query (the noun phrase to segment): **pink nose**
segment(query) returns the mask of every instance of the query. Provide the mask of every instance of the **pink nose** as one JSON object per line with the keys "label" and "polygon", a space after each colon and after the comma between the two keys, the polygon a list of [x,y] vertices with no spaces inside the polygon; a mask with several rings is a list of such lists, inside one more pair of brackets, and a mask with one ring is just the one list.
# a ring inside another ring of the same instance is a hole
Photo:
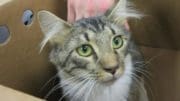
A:
{"label": "pink nose", "polygon": [[118,69],[119,65],[115,65],[117,66],[108,67],[104,68],[105,71],[112,74],[113,76],[115,74],[117,69]]}

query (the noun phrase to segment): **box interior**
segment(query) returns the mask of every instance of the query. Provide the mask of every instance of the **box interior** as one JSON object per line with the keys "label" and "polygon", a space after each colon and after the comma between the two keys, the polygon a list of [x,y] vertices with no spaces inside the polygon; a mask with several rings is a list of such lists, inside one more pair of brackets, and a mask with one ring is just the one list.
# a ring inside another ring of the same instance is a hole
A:
{"label": "box interior", "polygon": [[[66,6],[67,0],[0,0],[0,28],[5,27],[9,29],[4,31],[10,33],[9,36],[5,42],[1,42],[1,39],[6,38],[6,35],[0,38],[0,84],[26,93],[38,97],[43,98],[43,97],[51,87],[44,88],[46,90],[41,91],[42,86],[51,78],[57,73],[53,65],[48,61],[48,55],[50,47],[48,45],[40,54],[39,52],[40,48],[39,45],[43,37],[43,35],[40,29],[37,19],[37,12],[41,10],[46,10],[50,11],[54,13],[61,18],[66,19]],[[138,0],[134,0],[136,7],[146,15],[140,20],[134,20],[130,21],[130,26],[135,40],[140,47],[147,63],[147,67],[150,68],[150,76],[147,82],[147,88],[149,91],[150,101],[180,101],[180,67],[180,42],[179,38],[180,28],[179,30],[180,22],[180,15],[179,11],[180,7],[180,0],[154,0],[148,1]],[[31,10],[33,14],[32,23],[28,21],[30,20],[24,22],[23,17],[23,13],[27,10]],[[53,86],[53,84],[48,84],[48,86]],[[0,96],[2,92],[4,92],[0,91]]]}

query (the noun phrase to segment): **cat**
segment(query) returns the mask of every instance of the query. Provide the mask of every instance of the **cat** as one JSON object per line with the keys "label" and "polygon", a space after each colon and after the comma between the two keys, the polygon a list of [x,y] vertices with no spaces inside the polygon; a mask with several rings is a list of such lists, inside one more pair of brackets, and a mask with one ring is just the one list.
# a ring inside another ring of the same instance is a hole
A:
{"label": "cat", "polygon": [[71,24],[59,18],[51,13],[47,11],[41,11],[38,13],[38,17],[42,31],[45,35],[45,37],[41,44],[42,48],[49,42],[52,46],[52,50],[50,54],[50,60],[57,68],[58,76],[61,80],[59,83],[59,87],[62,87],[63,91],[63,95],[59,101],[61,101],[65,96],[67,101],[148,101],[146,90],[144,86],[143,76],[139,71],[145,69],[142,65],[143,61],[142,55],[132,40],[132,36],[130,32],[125,26],[126,20],[129,18],[139,18],[142,16],[135,10],[130,9],[128,0],[119,0],[115,7],[108,11],[104,15],[100,15],[93,17],[83,18]]}

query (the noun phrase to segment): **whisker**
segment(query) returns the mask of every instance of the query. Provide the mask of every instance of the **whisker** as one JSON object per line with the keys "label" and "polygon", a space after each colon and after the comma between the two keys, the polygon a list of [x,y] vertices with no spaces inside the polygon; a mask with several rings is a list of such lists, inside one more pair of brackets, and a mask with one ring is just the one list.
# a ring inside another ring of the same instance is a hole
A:
{"label": "whisker", "polygon": [[61,85],[66,85],[73,81],[74,79],[74,81],[78,80],[78,79],[74,77],[71,77],[65,80],[61,80],[60,84],[61,82]]}
{"label": "whisker", "polygon": [[48,80],[40,89],[39,92],[42,92],[45,87],[53,80],[57,77],[57,74],[55,75]]}
{"label": "whisker", "polygon": [[[134,77],[134,79],[138,84],[140,89],[142,92],[143,93],[145,93],[143,94],[147,96],[147,92],[144,87],[145,87],[143,82],[143,84],[142,85],[142,81],[139,80]],[[139,82],[140,83],[138,83],[138,82]]]}
{"label": "whisker", "polygon": [[89,86],[90,80],[87,79],[87,80],[84,84],[76,93],[72,98],[72,99],[76,98],[75,99],[79,97],[80,99],[82,97],[84,93],[82,93],[86,91],[88,86]]}
{"label": "whisker", "polygon": [[90,88],[89,89],[88,93],[86,94],[85,99],[84,101],[88,101],[88,99],[91,94],[91,93],[95,86],[96,82],[97,81],[93,81],[90,83],[92,83]]}
{"label": "whisker", "polygon": [[[74,86],[74,87],[66,91],[66,93],[59,99],[60,101],[66,96],[70,93],[69,92],[76,88],[77,90],[78,86],[78,85],[82,85],[80,84],[82,83],[85,81],[87,80],[85,79],[82,81],[81,80],[83,80],[78,77],[76,77],[76,80],[80,80],[82,82],[80,83],[79,82],[77,86],[76,84],[77,87]],[[85,78],[88,78],[84,76],[88,75],[88,73],[81,73],[81,75]],[[65,83],[65,85],[71,84],[69,83]],[[74,83],[76,81],[71,82]],[[67,81],[66,79],[65,81]],[[75,77],[74,76],[74,78],[75,78]],[[80,86],[79,86],[79,87],[80,87]]]}
{"label": "whisker", "polygon": [[147,94],[145,89],[144,89],[141,81],[140,80],[142,79],[137,79],[137,76],[139,78],[137,75],[133,74],[131,75],[133,75],[132,78],[132,80],[133,78],[136,83],[139,89],[141,89],[145,95]]}
{"label": "whisker", "polygon": [[143,71],[145,70],[135,68],[134,71],[141,74],[146,78],[149,80],[151,80],[151,74],[148,72]]}
{"label": "whisker", "polygon": [[44,98],[45,99],[47,99],[53,92],[59,88],[60,84],[55,85],[49,92],[48,92]]}
{"label": "whisker", "polygon": [[161,53],[160,53],[156,55],[143,62],[144,61],[140,61],[142,62],[142,67],[146,66],[145,67],[147,66],[145,65],[151,64],[151,62],[155,60],[157,58],[163,54]]}
{"label": "whisker", "polygon": [[[64,95],[59,99],[59,101],[63,101],[61,100],[71,92],[74,90],[75,91],[78,89],[79,88],[83,86],[83,85],[86,81],[86,79],[82,81],[83,82],[78,83],[74,86],[66,91]],[[75,89],[76,89],[76,90],[75,90]]]}
{"label": "whisker", "polygon": [[[59,83],[53,87],[46,95],[44,98],[46,99],[55,91],[60,88],[65,86],[66,85],[62,85]],[[67,82],[70,82],[71,79],[75,79],[73,77],[69,79],[65,82],[69,81]],[[72,81],[71,80],[71,82],[72,82]]]}
{"label": "whisker", "polygon": [[[141,80],[141,77],[140,77],[134,73],[130,73],[133,75],[131,76],[133,80],[138,84],[136,85],[140,87],[141,90],[142,88],[143,93],[146,94],[147,94],[147,91],[143,88],[140,80]],[[154,96],[154,95],[152,90],[150,86],[148,86],[148,83],[147,85],[145,81],[144,84],[145,86],[146,84],[146,88],[147,86],[150,91],[150,95],[151,94],[153,98]]]}

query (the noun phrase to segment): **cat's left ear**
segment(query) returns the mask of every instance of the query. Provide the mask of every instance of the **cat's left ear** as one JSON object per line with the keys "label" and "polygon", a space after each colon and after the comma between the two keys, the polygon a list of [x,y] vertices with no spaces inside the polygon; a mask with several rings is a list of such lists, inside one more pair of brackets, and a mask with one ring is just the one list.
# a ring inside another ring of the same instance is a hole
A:
{"label": "cat's left ear", "polygon": [[117,0],[117,4],[111,9],[105,13],[105,15],[107,18],[115,23],[123,25],[128,26],[127,20],[129,19],[127,18],[141,18],[141,16],[136,10],[132,9],[131,5],[130,4],[127,0]]}
{"label": "cat's left ear", "polygon": [[55,15],[47,11],[42,11],[38,12],[38,18],[42,32],[44,33],[44,39],[41,45],[41,51],[42,49],[46,44],[48,42],[50,42],[53,46],[53,44],[57,44],[62,45],[64,41],[68,35],[70,31],[71,27],[71,26],[72,25],[67,22],[61,19]]}

